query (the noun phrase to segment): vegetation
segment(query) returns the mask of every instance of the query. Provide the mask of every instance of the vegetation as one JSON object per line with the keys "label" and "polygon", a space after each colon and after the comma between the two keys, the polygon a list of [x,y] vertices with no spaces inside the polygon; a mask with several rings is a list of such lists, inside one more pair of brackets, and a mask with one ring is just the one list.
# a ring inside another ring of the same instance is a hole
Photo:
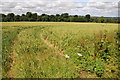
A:
{"label": "vegetation", "polygon": [[2,15],[2,21],[5,22],[21,21],[35,21],[50,22],[89,22],[104,23],[118,23],[118,18],[117,17],[115,18],[106,18],[102,16],[100,17],[92,17],[88,14],[84,16],[72,15],[67,14],[69,13],[64,13],[60,15],[61,14],[51,15],[43,14],[39,15],[36,13],[28,12],[25,14],[20,15],[16,15],[13,13],[9,13],[6,15],[4,14],[0,14]]}
{"label": "vegetation", "polygon": [[[119,45],[118,41],[119,37],[118,28],[117,24],[99,23],[78,23],[56,22],[2,22],[3,26],[2,28],[3,32],[2,46],[3,50],[3,60],[2,64],[3,76],[5,78],[37,78],[78,78],[76,77],[85,78],[119,78],[119,67],[118,65],[120,64],[118,59],[119,55]],[[29,18],[31,14],[27,13]]]}

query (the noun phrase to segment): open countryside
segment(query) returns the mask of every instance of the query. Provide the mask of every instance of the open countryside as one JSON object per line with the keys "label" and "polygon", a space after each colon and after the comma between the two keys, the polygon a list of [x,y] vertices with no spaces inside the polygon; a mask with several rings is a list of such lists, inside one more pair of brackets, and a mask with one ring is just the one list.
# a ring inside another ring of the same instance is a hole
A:
{"label": "open countryside", "polygon": [[2,36],[3,34],[2,41],[3,56],[2,68],[3,78],[56,78],[118,78],[119,76],[119,68],[118,64],[119,64],[118,58],[119,52],[118,45],[119,45],[118,41],[119,37],[118,28],[118,24],[112,23],[94,23],[62,22],[2,22]]}

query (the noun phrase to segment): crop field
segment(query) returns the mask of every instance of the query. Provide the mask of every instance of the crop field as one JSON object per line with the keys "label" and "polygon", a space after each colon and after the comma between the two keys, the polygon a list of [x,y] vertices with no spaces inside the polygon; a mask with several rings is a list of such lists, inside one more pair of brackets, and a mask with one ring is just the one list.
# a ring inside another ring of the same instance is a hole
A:
{"label": "crop field", "polygon": [[91,23],[59,22],[2,22],[2,68],[3,78],[119,78],[119,71],[120,67],[118,65],[120,64],[118,58],[119,54],[118,41],[119,37],[118,28],[118,24],[102,23]]}

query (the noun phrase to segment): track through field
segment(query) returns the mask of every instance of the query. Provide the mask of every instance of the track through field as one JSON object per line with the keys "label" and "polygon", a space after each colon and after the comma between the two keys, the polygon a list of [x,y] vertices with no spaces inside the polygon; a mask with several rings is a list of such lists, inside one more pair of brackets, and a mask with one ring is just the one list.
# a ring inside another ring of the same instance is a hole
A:
{"label": "track through field", "polygon": [[64,56],[63,50],[62,52],[61,49],[56,46],[56,45],[52,43],[48,40],[43,37],[41,33],[40,36],[41,40],[51,48],[55,50],[58,54],[59,53],[60,56]]}

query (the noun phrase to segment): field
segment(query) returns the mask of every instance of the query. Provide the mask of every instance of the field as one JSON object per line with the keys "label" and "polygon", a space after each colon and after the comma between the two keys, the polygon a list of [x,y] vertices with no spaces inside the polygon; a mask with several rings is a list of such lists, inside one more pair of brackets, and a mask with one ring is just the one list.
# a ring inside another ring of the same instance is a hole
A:
{"label": "field", "polygon": [[88,23],[56,22],[3,22],[2,25],[2,53],[3,60],[2,64],[3,76],[5,78],[59,78],[118,78],[119,76],[119,70],[118,63],[119,65],[118,56],[118,44],[118,24],[102,23]]}

